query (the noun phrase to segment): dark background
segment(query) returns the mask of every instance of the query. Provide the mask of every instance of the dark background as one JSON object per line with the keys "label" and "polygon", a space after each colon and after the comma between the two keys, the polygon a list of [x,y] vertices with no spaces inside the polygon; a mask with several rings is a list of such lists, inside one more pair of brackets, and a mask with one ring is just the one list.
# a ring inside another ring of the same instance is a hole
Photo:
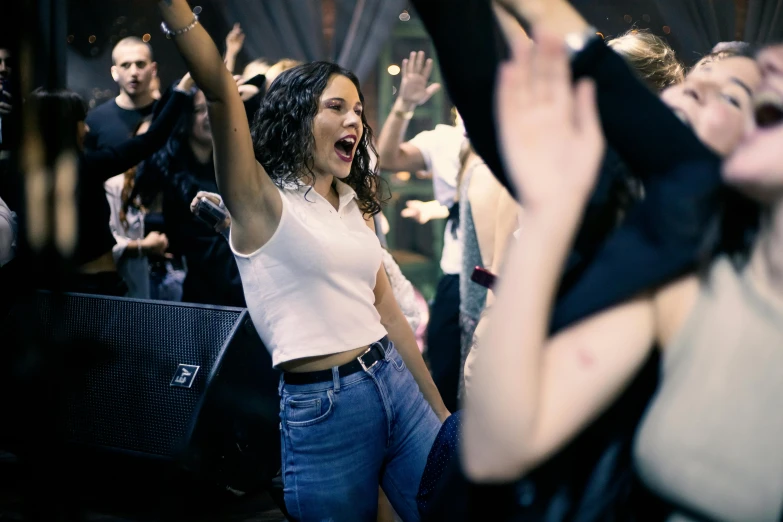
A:
{"label": "dark background", "polygon": [[[140,36],[150,34],[150,43],[159,66],[159,74],[165,87],[185,73],[185,67],[173,44],[164,37],[159,27],[160,19],[154,0],[69,0],[67,9],[68,19],[67,79],[68,86],[96,104],[116,95],[116,87],[110,76],[111,48],[122,37],[131,35]],[[646,28],[668,40],[685,64],[693,64],[707,49],[694,53],[680,35],[685,31],[683,24],[691,25],[691,21],[665,20],[659,10],[659,0],[573,0],[575,4],[594,26],[608,38],[620,35],[632,28]],[[191,4],[202,6],[201,22],[222,49],[225,36],[235,20],[226,20],[215,4],[227,0],[202,0]],[[704,4],[722,3],[733,4],[738,20],[742,18],[748,0],[703,0]],[[241,71],[245,64],[256,57],[246,55],[243,51],[238,58],[237,71]],[[243,30],[248,33],[254,30],[253,20],[242,20]],[[334,16],[324,16],[325,26],[334,25]],[[324,1],[324,6],[328,12],[329,2]],[[324,27],[326,33],[334,27]],[[252,2],[265,0],[238,0]]]}

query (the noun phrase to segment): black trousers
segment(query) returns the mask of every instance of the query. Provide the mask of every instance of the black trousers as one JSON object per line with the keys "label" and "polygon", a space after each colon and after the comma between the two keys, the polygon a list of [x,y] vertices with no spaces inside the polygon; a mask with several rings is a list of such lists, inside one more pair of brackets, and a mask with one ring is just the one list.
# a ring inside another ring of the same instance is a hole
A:
{"label": "black trousers", "polygon": [[452,412],[456,411],[458,404],[457,398],[460,370],[460,346],[461,334],[459,320],[460,297],[459,292],[459,275],[448,274],[443,276],[439,282],[431,309],[426,338],[427,346],[427,356],[433,381],[437,387],[446,407]]}

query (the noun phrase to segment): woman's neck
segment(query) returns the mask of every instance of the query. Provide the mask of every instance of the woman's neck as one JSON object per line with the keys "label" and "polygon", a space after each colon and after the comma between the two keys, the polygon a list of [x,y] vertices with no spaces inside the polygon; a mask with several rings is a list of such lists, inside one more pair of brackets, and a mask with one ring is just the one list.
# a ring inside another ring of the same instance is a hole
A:
{"label": "woman's neck", "polygon": [[335,179],[333,175],[322,174],[320,173],[315,173],[313,187],[316,192],[324,198],[337,209],[339,206],[339,197],[337,194],[336,189],[333,188]]}
{"label": "woman's neck", "polygon": [[213,150],[212,143],[205,144],[191,138],[189,142],[192,152],[194,156],[199,163],[204,164],[209,163],[212,159],[212,154]]}
{"label": "woman's neck", "polygon": [[783,299],[783,200],[773,205],[763,217],[755,254],[758,274],[769,290],[779,298]]}

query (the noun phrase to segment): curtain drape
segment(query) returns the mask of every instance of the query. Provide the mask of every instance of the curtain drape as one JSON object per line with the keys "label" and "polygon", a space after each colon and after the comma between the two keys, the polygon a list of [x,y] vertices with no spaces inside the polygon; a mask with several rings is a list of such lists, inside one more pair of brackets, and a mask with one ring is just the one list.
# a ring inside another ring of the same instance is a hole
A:
{"label": "curtain drape", "polygon": [[749,42],[755,44],[760,45],[783,42],[783,0],[749,0],[744,39]]}
{"label": "curtain drape", "polygon": [[335,0],[335,25],[331,48],[327,49],[323,34],[322,0],[225,0],[217,2],[228,25],[240,22],[246,35],[245,44],[246,57],[251,60],[262,57],[272,62],[282,58],[291,58],[303,61],[332,60],[353,71],[361,80],[371,71],[401,11],[405,5],[405,0]]}
{"label": "curtain drape", "polygon": [[242,26],[246,36],[244,46],[244,51],[249,59],[264,58],[273,63],[282,58],[290,58],[302,61],[310,61],[328,59],[323,36],[321,0],[225,0],[218,3],[228,24],[239,22]]}
{"label": "curtain drape", "polygon": [[671,29],[671,34],[667,36],[677,49],[680,59],[687,64],[691,64],[710,51],[714,45],[720,42],[735,40],[735,6],[733,0],[657,0],[656,5],[665,22]]}
{"label": "curtain drape", "polygon": [[341,65],[351,70],[362,80],[371,71],[377,60],[381,50],[386,43],[394,25],[406,4],[406,0],[335,0],[336,11],[335,30],[332,48],[332,55],[334,60]]}

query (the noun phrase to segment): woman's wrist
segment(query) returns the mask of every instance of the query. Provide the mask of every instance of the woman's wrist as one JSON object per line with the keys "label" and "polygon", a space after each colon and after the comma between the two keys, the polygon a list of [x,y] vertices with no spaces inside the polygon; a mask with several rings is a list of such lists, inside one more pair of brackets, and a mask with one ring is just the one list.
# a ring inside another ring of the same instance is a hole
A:
{"label": "woman's wrist", "polygon": [[569,243],[575,235],[584,214],[584,205],[556,203],[550,205],[534,206],[525,209],[525,213],[520,217],[519,226],[520,234],[529,237],[534,237],[538,240],[551,244]]}
{"label": "woman's wrist", "polygon": [[[398,97],[395,102],[392,108],[393,113],[398,116],[407,116],[409,113],[412,117],[412,114],[415,110],[417,106],[416,103],[408,102]],[[409,117],[404,119],[410,119]]]}

